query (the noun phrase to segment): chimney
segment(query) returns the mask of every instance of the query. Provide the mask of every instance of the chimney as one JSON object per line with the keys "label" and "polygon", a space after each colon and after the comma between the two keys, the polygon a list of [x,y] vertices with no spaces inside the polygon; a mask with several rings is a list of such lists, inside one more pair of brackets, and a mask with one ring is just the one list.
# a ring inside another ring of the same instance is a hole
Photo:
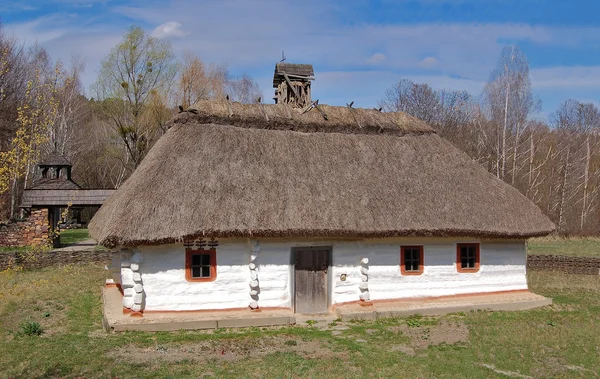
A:
{"label": "chimney", "polygon": [[314,80],[314,73],[313,66],[309,64],[295,64],[280,62],[276,64],[273,81],[273,86],[276,90],[274,99],[276,104],[282,103],[289,104],[295,108],[303,108],[311,104],[311,81]]}

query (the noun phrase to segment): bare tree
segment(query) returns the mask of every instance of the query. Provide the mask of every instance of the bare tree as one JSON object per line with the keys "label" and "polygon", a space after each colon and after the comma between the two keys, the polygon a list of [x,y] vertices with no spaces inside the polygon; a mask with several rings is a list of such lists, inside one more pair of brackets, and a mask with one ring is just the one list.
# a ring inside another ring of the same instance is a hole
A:
{"label": "bare tree", "polygon": [[177,91],[177,102],[186,108],[200,100],[204,100],[212,98],[223,98],[228,80],[228,72],[226,67],[212,63],[207,66],[197,57],[188,52],[185,52],[183,66],[180,73]]}
{"label": "bare tree", "polygon": [[[514,139],[512,151],[513,157],[513,172],[516,168],[517,151],[522,133],[529,115],[539,109],[542,104],[532,95],[529,73],[529,66],[526,55],[515,45],[513,46],[503,48],[497,65],[484,89],[484,103],[489,113],[490,120],[496,125],[496,175],[502,179],[506,179],[508,158],[510,153],[508,147],[510,137]],[[510,177],[513,184],[516,172]]]}
{"label": "bare tree", "polygon": [[600,172],[600,166],[592,164],[598,155],[598,137],[600,130],[600,112],[594,104],[584,104],[570,98],[561,104],[559,108],[553,115],[553,120],[556,130],[564,136],[560,142],[570,151],[572,156],[570,184],[571,191],[567,200],[573,198],[570,209],[579,208],[579,231],[583,232],[586,227],[587,218],[592,213],[595,196],[599,190],[598,176]]}
{"label": "bare tree", "polygon": [[236,79],[229,81],[228,86],[228,91],[231,100],[243,103],[255,103],[260,97],[261,99],[262,94],[258,85],[252,78],[249,74],[244,73],[242,76]]}
{"label": "bare tree", "polygon": [[402,79],[385,92],[385,97],[379,103],[380,107],[387,111],[400,111],[409,114],[429,123],[434,123],[438,116],[439,100],[438,93],[426,84],[417,84],[407,79]]}

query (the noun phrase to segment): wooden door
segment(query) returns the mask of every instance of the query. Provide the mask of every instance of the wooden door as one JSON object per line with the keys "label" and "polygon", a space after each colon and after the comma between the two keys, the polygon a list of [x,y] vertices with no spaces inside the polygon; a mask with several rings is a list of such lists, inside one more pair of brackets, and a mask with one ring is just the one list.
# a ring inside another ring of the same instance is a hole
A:
{"label": "wooden door", "polygon": [[331,249],[327,247],[319,248],[295,248],[295,313],[328,313],[328,283],[327,274],[329,267]]}

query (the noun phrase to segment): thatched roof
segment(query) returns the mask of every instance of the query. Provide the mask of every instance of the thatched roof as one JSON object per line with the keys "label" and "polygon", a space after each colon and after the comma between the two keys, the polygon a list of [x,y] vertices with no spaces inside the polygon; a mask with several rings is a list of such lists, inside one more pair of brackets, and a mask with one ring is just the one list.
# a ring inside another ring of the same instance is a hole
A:
{"label": "thatched roof", "polygon": [[246,104],[224,101],[201,101],[188,109],[190,115],[181,115],[172,124],[177,124],[191,122],[199,124],[215,124],[239,126],[245,128],[289,130],[304,132],[332,132],[346,134],[381,134],[396,135],[434,133],[434,129],[422,121],[401,112],[384,113],[374,109],[367,109],[322,105],[307,112],[284,103],[276,104]]}
{"label": "thatched roof", "polygon": [[170,243],[197,236],[232,237],[321,236],[362,238],[417,235],[521,238],[549,234],[555,226],[534,204],[515,189],[496,178],[421,122],[402,113],[391,114],[369,110],[322,106],[329,118],[327,122],[316,108],[302,116],[283,105],[266,106],[233,104],[231,117],[226,103],[204,103],[197,105],[199,114],[183,113],[174,120],[172,128],[159,140],[133,174],[102,207],[89,225],[90,235],[107,246]]}

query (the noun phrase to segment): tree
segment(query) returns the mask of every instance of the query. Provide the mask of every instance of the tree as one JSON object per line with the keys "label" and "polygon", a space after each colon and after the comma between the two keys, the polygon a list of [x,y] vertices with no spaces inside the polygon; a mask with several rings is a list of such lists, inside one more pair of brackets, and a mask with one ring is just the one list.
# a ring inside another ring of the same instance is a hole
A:
{"label": "tree", "polygon": [[191,106],[200,100],[204,100],[212,98],[223,98],[228,81],[228,72],[226,67],[214,64],[210,64],[208,67],[197,57],[188,52],[185,52],[183,66],[179,77],[177,93],[177,102],[184,108]]}
{"label": "tree", "polygon": [[65,74],[56,82],[56,94],[59,101],[59,105],[56,116],[52,126],[49,131],[49,142],[46,146],[46,154],[55,150],[59,153],[70,158],[76,153],[74,144],[76,131],[83,123],[85,119],[89,117],[90,111],[87,100],[82,94],[83,91],[80,77],[85,67],[82,61],[74,57],[69,70],[65,70]]}
{"label": "tree", "polygon": [[[27,82],[25,93],[25,100],[17,109],[17,122],[18,126],[14,135],[11,139],[7,149],[0,152],[0,193],[4,192],[12,185],[14,194],[11,211],[13,213],[18,191],[17,182],[29,172],[31,165],[39,159],[41,147],[48,139],[48,132],[56,116],[59,103],[56,94],[55,82],[51,80],[45,80],[37,70],[35,76]],[[55,72],[56,78],[61,77],[60,66],[56,66]]]}
{"label": "tree", "polygon": [[514,45],[503,49],[496,67],[484,89],[484,102],[487,107],[490,119],[496,126],[496,175],[503,180],[507,178],[507,165],[509,154],[509,138],[513,137],[513,164],[511,181],[514,185],[517,158],[519,143],[529,115],[540,108],[540,102],[533,97],[529,75],[529,66],[526,55],[515,45]]}
{"label": "tree", "polygon": [[435,122],[438,114],[439,102],[438,93],[426,84],[417,84],[407,79],[402,79],[385,92],[385,97],[379,103],[380,107],[387,111],[400,111],[411,115],[431,124]]}
{"label": "tree", "polygon": [[252,78],[249,74],[244,73],[240,78],[233,80],[228,83],[228,91],[230,96],[230,100],[239,102],[244,103],[255,103],[262,95],[258,85]]}
{"label": "tree", "polygon": [[[600,112],[594,104],[581,103],[573,99],[569,99],[561,104],[559,108],[552,116],[555,129],[561,136],[559,143],[564,156],[563,173],[563,184],[561,188],[561,198],[559,204],[559,225],[564,228],[565,216],[569,217],[570,231],[574,230],[573,225],[578,218],[579,232],[584,232],[587,226],[588,216],[595,211],[594,206],[600,187],[598,179],[600,173],[599,156]],[[571,212],[564,214],[567,207]],[[579,209],[578,215],[573,211]]]}
{"label": "tree", "polygon": [[29,67],[28,69],[27,55],[23,47],[13,38],[6,36],[3,32],[3,27],[0,22],[0,150],[6,150],[17,128],[17,108],[24,100],[24,96],[27,82],[31,77]]}
{"label": "tree", "polygon": [[171,46],[168,41],[162,41],[148,35],[139,27],[131,27],[120,43],[114,47],[106,58],[102,61],[101,70],[95,86],[96,96],[101,105],[101,114],[110,122],[123,144],[124,148],[128,155],[133,169],[139,165],[154,140],[161,131],[154,122],[148,122],[149,101],[159,99],[166,99],[177,70]]}

